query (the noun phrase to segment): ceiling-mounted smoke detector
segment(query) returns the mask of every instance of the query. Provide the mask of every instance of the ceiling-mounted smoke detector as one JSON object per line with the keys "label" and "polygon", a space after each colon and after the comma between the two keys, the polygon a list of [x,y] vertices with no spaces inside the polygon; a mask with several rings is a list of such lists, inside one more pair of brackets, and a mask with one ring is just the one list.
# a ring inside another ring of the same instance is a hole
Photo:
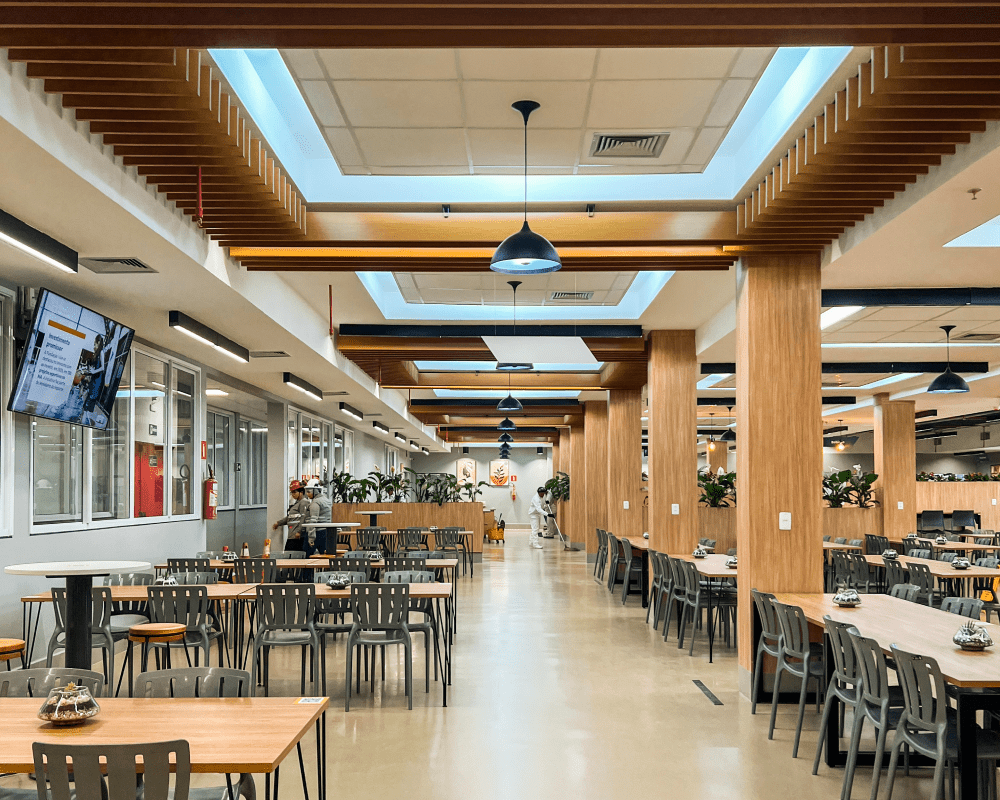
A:
{"label": "ceiling-mounted smoke detector", "polygon": [[589,154],[591,157],[612,158],[658,158],[662,151],[669,137],[669,132],[653,132],[640,134],[594,133]]}

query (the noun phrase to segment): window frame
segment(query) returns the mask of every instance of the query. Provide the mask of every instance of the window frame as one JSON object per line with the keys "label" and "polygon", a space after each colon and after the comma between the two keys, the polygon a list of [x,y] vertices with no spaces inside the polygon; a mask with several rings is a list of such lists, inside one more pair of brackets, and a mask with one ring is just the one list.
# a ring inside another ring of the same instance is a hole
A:
{"label": "window frame", "polygon": [[[15,435],[13,413],[8,411],[6,402],[0,404],[0,539],[13,539],[14,525],[13,501],[14,491],[14,439]],[[14,353],[13,328],[14,308],[16,304],[16,294],[11,290],[0,285],[0,396],[7,398],[12,390]]]}

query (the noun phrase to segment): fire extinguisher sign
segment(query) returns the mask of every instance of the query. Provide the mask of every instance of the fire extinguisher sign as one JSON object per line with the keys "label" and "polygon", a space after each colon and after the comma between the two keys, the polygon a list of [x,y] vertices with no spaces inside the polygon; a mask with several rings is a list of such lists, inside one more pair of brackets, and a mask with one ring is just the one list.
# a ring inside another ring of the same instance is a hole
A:
{"label": "fire extinguisher sign", "polygon": [[201,443],[201,460],[207,460],[207,441],[203,440]]}

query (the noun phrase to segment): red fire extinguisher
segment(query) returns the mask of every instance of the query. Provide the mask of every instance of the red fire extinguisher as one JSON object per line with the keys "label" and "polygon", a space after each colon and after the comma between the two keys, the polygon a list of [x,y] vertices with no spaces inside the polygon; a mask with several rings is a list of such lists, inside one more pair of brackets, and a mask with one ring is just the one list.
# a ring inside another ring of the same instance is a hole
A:
{"label": "red fire extinguisher", "polygon": [[209,520],[213,520],[217,518],[218,502],[218,482],[214,477],[214,473],[209,467],[210,475],[204,482],[204,519]]}

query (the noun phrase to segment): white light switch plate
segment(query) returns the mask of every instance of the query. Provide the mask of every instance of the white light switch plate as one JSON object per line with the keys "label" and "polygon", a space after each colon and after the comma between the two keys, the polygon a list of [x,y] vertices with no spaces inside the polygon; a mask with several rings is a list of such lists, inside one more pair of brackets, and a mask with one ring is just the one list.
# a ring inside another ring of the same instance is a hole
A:
{"label": "white light switch plate", "polygon": [[791,530],[792,526],[791,517],[791,512],[779,512],[779,530]]}
{"label": "white light switch plate", "polygon": [[992,500],[992,505],[996,506],[997,504],[997,500],[998,499],[994,498]]}
{"label": "white light switch plate", "polygon": [[897,506],[898,510],[904,510],[904,502],[902,501],[898,501]]}
{"label": "white light switch plate", "polygon": [[674,515],[680,515],[679,504],[676,504],[676,503],[671,505],[671,514]]}
{"label": "white light switch plate", "polygon": [[627,501],[623,501],[623,508],[624,510],[628,510],[629,508],[629,501],[625,500]]}

